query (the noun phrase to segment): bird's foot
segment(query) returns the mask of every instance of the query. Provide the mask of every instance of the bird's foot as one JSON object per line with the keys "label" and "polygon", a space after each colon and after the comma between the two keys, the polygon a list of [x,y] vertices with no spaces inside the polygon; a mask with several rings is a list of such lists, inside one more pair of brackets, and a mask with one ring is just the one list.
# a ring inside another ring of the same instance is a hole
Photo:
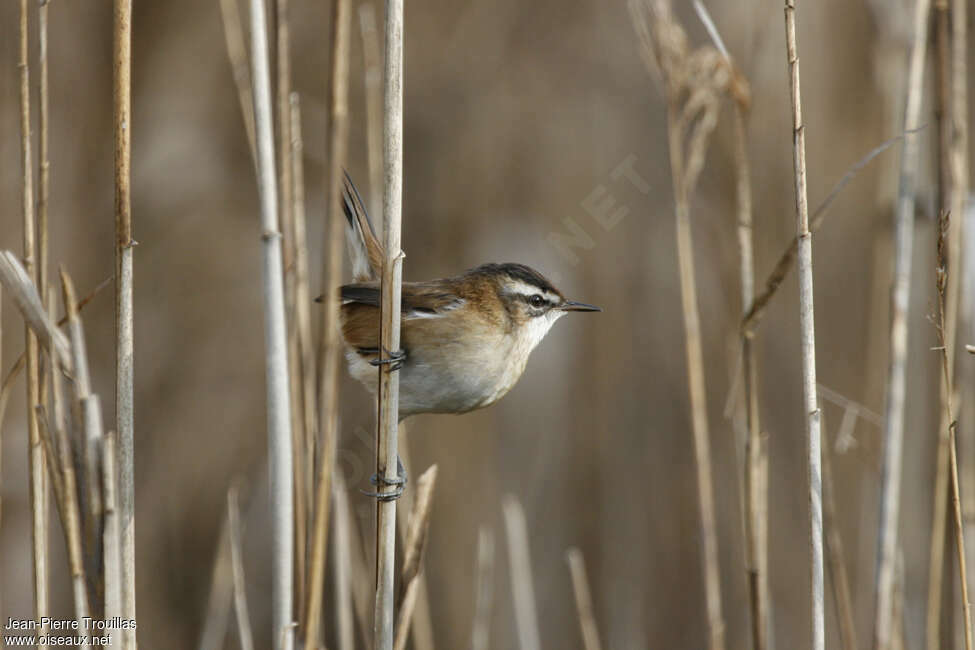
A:
{"label": "bird's foot", "polygon": [[386,356],[385,357],[381,355],[379,358],[369,361],[370,365],[377,367],[380,367],[384,365],[389,365],[390,372],[396,371],[401,369],[406,358],[406,354],[405,350],[399,350],[392,352],[382,349]]}
{"label": "bird's foot", "polygon": [[378,501],[385,502],[393,501],[399,499],[403,493],[408,480],[407,472],[398,456],[397,459],[397,474],[396,478],[388,479],[378,473],[374,474],[370,477],[370,483],[374,486],[381,488],[395,487],[394,491],[388,492],[372,492],[360,490],[364,495],[376,498]]}

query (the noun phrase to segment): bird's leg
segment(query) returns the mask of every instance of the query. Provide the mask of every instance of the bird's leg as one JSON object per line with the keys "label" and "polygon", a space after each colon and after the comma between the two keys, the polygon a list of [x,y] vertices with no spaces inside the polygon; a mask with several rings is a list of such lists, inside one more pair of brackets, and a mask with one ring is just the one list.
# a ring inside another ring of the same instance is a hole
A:
{"label": "bird's leg", "polygon": [[396,371],[401,369],[406,358],[406,351],[401,349],[393,352],[391,352],[383,348],[383,353],[387,356],[383,357],[381,354],[379,358],[369,361],[370,365],[377,367],[384,365],[390,365],[390,371]]}
{"label": "bird's leg", "polygon": [[370,477],[370,483],[377,487],[396,487],[394,491],[386,493],[380,492],[369,492],[360,490],[364,495],[373,497],[380,501],[386,502],[399,499],[403,493],[408,480],[407,473],[401,459],[397,455],[397,477],[392,479],[388,479],[378,473],[374,474]]}

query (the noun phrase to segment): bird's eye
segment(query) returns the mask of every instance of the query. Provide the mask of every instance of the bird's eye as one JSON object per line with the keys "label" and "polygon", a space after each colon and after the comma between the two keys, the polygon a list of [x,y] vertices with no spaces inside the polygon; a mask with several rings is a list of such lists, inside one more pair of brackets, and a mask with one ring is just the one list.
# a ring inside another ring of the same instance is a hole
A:
{"label": "bird's eye", "polygon": [[544,298],[538,294],[533,294],[529,299],[529,303],[532,307],[539,308],[543,307],[545,303]]}

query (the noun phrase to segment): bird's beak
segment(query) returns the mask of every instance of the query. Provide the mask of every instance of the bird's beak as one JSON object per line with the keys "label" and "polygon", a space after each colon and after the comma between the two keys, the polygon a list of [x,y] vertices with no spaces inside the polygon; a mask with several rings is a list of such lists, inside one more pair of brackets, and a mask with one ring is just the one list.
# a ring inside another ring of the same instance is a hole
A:
{"label": "bird's beak", "polygon": [[603,310],[596,306],[574,301],[566,301],[559,307],[563,311],[599,312]]}

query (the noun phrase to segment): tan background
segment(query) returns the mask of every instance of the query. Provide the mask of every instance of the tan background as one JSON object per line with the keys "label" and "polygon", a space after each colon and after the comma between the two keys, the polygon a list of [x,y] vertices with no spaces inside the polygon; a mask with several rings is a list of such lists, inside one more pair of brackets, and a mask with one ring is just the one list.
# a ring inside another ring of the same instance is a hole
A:
{"label": "tan background", "polygon": [[[601,305],[605,313],[565,317],[535,353],[519,386],[498,405],[467,416],[422,416],[409,421],[413,477],[434,461],[440,466],[426,568],[439,648],[469,646],[478,525],[493,528],[498,549],[491,648],[516,647],[500,505],[503,494],[515,494],[526,507],[542,639],[546,648],[581,647],[564,550],[576,544],[585,552],[604,648],[704,648],[706,637],[696,487],[689,422],[664,106],[644,67],[625,2],[417,2],[407,2],[404,239],[407,279],[441,277],[487,261],[523,261],[552,276],[570,297]],[[135,252],[138,625],[143,648],[188,648],[199,639],[226,488],[238,474],[248,479],[253,497],[246,523],[246,566],[259,647],[267,647],[269,576],[265,477],[264,380],[257,193],[224,43],[217,1],[136,2],[133,44],[133,203]],[[60,1],[51,6],[52,261],[66,264],[83,293],[112,273],[111,3]],[[896,149],[865,170],[837,201],[814,245],[819,379],[830,388],[881,413],[885,356],[888,261],[882,243],[887,231]],[[733,427],[723,412],[735,366],[734,335],[739,303],[730,112],[725,107],[693,205],[728,646],[743,648],[749,639],[738,458]],[[800,6],[799,29],[811,205],[816,206],[853,162],[896,131],[899,99],[893,104],[873,60],[886,42],[865,4],[834,1]],[[803,648],[808,640],[808,580],[796,280],[789,276],[758,331],[762,411],[771,453],[771,578],[777,648]],[[712,2],[715,20],[753,87],[749,136],[754,169],[757,278],[764,277],[794,232],[790,127],[781,2]],[[936,396],[933,352],[931,186],[927,172],[920,183],[911,343],[904,507],[908,639],[915,648],[923,632]],[[328,3],[293,1],[294,85],[304,104],[313,292],[319,293]],[[862,639],[866,643],[871,615],[879,429],[860,420],[855,450],[834,457],[841,521]],[[0,616],[30,615],[23,389],[18,386],[3,428],[3,519],[0,531]],[[16,2],[0,3],[0,247],[20,250]],[[353,486],[364,487],[372,452],[353,432],[373,427],[366,391],[343,375],[342,467]],[[96,390],[112,414],[113,328],[110,290],[84,310]],[[358,15],[353,13],[350,172],[368,193]],[[582,202],[602,185],[629,213],[608,232],[586,213]],[[575,265],[548,242],[549,233],[566,231],[563,219],[573,219],[593,240]],[[8,302],[3,303],[3,368],[23,348],[21,323]],[[70,612],[59,528],[54,528],[56,612]],[[651,189],[647,196],[609,174],[630,155]],[[697,45],[707,38],[687,5],[677,11]],[[824,430],[832,442],[843,412],[827,403]],[[369,500],[354,496],[367,524]],[[899,71],[896,46],[885,58]],[[835,636],[831,595],[826,620]]]}

